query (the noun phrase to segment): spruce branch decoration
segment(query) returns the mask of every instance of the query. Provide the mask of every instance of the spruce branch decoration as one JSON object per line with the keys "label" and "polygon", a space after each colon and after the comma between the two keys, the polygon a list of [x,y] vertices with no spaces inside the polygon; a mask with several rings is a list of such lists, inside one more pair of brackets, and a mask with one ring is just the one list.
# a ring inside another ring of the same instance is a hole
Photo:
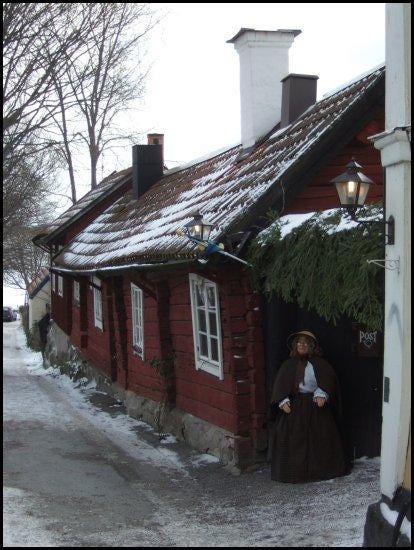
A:
{"label": "spruce branch decoration", "polygon": [[[288,302],[297,302],[300,307],[314,311],[327,321],[336,324],[341,316],[345,315],[354,321],[365,324],[370,330],[382,330],[383,322],[384,282],[384,272],[376,266],[367,263],[368,259],[384,258],[384,235],[377,224],[366,226],[356,226],[339,230],[338,226],[345,220],[339,210],[330,215],[325,212],[318,212],[283,236],[281,231],[286,221],[278,219],[258,235],[251,244],[248,253],[248,260],[253,266],[250,272],[254,288],[265,293],[269,298],[277,294]],[[382,213],[382,205],[371,205],[362,209],[360,217],[378,219]]]}

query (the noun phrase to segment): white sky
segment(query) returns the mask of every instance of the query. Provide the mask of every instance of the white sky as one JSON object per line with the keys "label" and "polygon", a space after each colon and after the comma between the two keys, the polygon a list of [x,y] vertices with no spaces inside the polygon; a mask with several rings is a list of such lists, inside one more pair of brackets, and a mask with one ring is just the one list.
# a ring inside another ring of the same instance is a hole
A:
{"label": "white sky", "polygon": [[[165,133],[165,158],[167,166],[172,167],[223,147],[240,141],[239,59],[233,45],[225,43],[242,27],[270,30],[281,28],[293,28],[303,30],[290,49],[290,72],[318,75],[318,100],[325,93],[384,61],[385,57],[385,3],[242,3],[238,4],[198,3],[153,3],[152,7],[165,16],[153,32],[148,48],[152,69],[148,80],[144,106],[138,111],[128,113],[128,119],[133,121],[135,129],[143,134],[142,143],[146,143],[146,132]],[[131,148],[127,146],[114,156],[108,153],[103,157],[103,170],[98,175],[100,179],[115,170],[119,170],[131,165]],[[82,161],[78,167],[79,197],[89,190],[88,162]],[[3,303],[23,303],[23,298],[12,295],[7,291]],[[71,204],[65,203],[63,211]]]}

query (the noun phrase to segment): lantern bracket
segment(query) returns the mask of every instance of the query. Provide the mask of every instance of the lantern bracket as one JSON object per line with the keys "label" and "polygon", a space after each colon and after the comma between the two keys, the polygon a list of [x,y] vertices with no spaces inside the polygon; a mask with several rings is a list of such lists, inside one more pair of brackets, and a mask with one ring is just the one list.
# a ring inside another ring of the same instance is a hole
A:
{"label": "lantern bracket", "polygon": [[[384,231],[386,239],[386,244],[391,245],[395,244],[395,219],[391,214],[387,220],[361,220],[356,217],[356,208],[347,208],[347,212],[351,220],[352,220],[361,225],[378,225],[382,227]],[[387,231],[384,230],[387,228]]]}
{"label": "lantern bracket", "polygon": [[372,264],[371,263],[388,270],[397,270],[398,275],[400,271],[400,259],[399,257],[396,259],[376,259],[366,260],[368,264]]}
{"label": "lantern bracket", "polygon": [[188,227],[177,229],[176,234],[180,236],[184,236],[197,245],[198,251],[197,258],[199,262],[204,264],[208,262],[207,258],[213,253],[218,253],[222,255],[226,256],[247,266],[251,266],[251,264],[234,255],[224,251],[224,245],[220,243],[218,244],[212,241],[208,240],[203,240],[196,237],[190,235]]}

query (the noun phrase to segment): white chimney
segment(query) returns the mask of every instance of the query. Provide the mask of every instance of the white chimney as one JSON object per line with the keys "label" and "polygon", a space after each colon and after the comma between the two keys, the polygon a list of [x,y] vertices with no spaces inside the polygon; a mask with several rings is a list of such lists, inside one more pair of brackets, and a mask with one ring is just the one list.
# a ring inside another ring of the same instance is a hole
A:
{"label": "white chimney", "polygon": [[282,91],[282,84],[281,80],[289,74],[289,60],[288,51],[295,38],[302,31],[281,29],[274,31],[265,31],[243,28],[227,43],[233,43],[240,59],[240,89],[241,111],[241,142],[244,149],[250,147],[273,128],[281,119]]}

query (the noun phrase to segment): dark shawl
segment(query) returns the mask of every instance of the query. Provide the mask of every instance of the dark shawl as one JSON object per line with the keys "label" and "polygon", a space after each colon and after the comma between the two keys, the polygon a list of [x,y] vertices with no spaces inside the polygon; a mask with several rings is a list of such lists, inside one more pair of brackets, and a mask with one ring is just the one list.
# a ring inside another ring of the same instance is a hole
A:
{"label": "dark shawl", "polygon": [[278,372],[274,383],[271,402],[277,404],[287,397],[292,398],[295,394],[299,393],[299,383],[303,380],[304,370],[308,361],[313,365],[316,380],[319,388],[326,392],[329,396],[329,404],[339,418],[342,416],[342,409],[339,383],[335,372],[329,363],[321,357],[313,356],[305,360],[298,357],[287,359],[281,366]]}

